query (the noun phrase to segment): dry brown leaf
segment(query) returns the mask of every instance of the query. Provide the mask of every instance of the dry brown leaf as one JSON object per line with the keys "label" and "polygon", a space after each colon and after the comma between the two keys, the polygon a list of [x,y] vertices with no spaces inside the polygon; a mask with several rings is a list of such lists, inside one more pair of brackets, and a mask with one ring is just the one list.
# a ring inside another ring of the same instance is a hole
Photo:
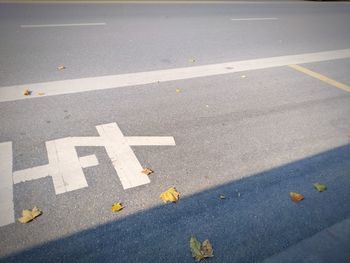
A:
{"label": "dry brown leaf", "polygon": [[172,187],[165,191],[166,192],[161,193],[160,197],[165,203],[172,202],[176,203],[179,199],[180,195],[177,191],[175,187]]}
{"label": "dry brown leaf", "polygon": [[67,68],[63,65],[61,65],[56,68],[59,70],[63,70]]}
{"label": "dry brown leaf", "polygon": [[18,219],[19,222],[25,224],[23,223],[27,223],[31,221],[42,214],[42,210],[41,212],[37,207],[35,207],[31,210],[23,210],[22,213],[22,217]]}
{"label": "dry brown leaf", "polygon": [[208,239],[204,241],[203,241],[202,245],[193,235],[190,240],[190,247],[192,255],[192,256],[196,261],[200,261],[201,260],[209,257],[213,257],[213,249]]}
{"label": "dry brown leaf", "polygon": [[33,91],[28,90],[30,89],[26,89],[23,91],[23,95],[26,96],[30,96],[32,92]]}
{"label": "dry brown leaf", "polygon": [[142,173],[146,175],[150,175],[152,173],[154,173],[152,172],[154,171],[149,168],[144,168],[142,172]]}
{"label": "dry brown leaf", "polygon": [[299,202],[303,200],[304,198],[305,197],[301,194],[296,192],[290,192],[289,194],[292,201],[295,202]]}
{"label": "dry brown leaf", "polygon": [[123,204],[118,202],[119,203],[115,203],[113,204],[111,209],[113,213],[119,212],[120,211],[124,208]]}

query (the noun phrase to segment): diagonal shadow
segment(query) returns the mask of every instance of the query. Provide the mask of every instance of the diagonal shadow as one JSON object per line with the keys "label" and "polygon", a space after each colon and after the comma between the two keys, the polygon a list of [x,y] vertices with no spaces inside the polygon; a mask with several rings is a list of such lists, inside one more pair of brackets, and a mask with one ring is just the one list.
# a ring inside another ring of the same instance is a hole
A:
{"label": "diagonal shadow", "polygon": [[[192,233],[200,239],[209,238],[213,244],[215,257],[208,262],[255,262],[260,261],[350,216],[350,144],[267,171],[183,198],[178,204],[164,205],[144,211],[110,223],[98,226],[9,256],[0,260],[4,262],[194,262],[190,254],[188,241]],[[290,201],[288,194],[291,190],[304,193],[305,200],[297,204]],[[316,192],[311,185],[315,182],[322,182],[328,186],[328,191],[321,193]],[[222,193],[227,199],[221,200],[217,197]]]}

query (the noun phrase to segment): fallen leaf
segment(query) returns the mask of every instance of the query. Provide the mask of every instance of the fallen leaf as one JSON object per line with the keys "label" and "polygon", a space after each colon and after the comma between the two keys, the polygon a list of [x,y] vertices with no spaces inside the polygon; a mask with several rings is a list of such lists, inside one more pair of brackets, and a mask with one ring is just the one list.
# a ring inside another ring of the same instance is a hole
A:
{"label": "fallen leaf", "polygon": [[111,209],[113,213],[119,212],[120,211],[124,208],[123,204],[118,202],[119,203],[115,203],[112,205],[112,209]]}
{"label": "fallen leaf", "polygon": [[190,240],[190,247],[192,255],[192,256],[196,261],[200,261],[201,260],[209,257],[213,257],[213,249],[208,239],[204,241],[203,241],[202,245],[193,235]]}
{"label": "fallen leaf", "polygon": [[59,70],[63,70],[67,68],[63,65],[61,65],[56,68]]}
{"label": "fallen leaf", "polygon": [[326,185],[319,183],[314,183],[313,185],[315,189],[319,192],[322,192],[326,190],[327,189]]}
{"label": "fallen leaf", "polygon": [[144,168],[142,172],[143,173],[146,175],[148,175],[152,173],[154,173],[152,172],[154,171],[149,168]]}
{"label": "fallen leaf", "polygon": [[27,223],[31,221],[42,214],[42,210],[41,212],[37,207],[35,207],[31,210],[23,210],[22,213],[22,217],[18,219],[19,222],[25,224],[23,223]]}
{"label": "fallen leaf", "polygon": [[219,198],[221,199],[225,199],[226,198],[225,195],[220,195]]}
{"label": "fallen leaf", "polygon": [[290,192],[289,194],[292,201],[295,202],[299,202],[303,200],[304,198],[305,197],[301,194],[296,192]]}
{"label": "fallen leaf", "polygon": [[241,78],[246,78],[246,76],[244,75],[242,75]]}
{"label": "fallen leaf", "polygon": [[178,191],[177,191],[175,187],[172,187],[165,191],[166,192],[161,193],[160,197],[165,203],[172,202],[176,203],[179,199],[180,195]]}
{"label": "fallen leaf", "polygon": [[180,93],[181,91],[178,87],[176,90],[177,93]]}
{"label": "fallen leaf", "polygon": [[193,63],[197,60],[193,59],[189,59],[190,64],[191,63]]}
{"label": "fallen leaf", "polygon": [[42,92],[41,92],[37,94],[40,96],[42,96],[46,94]]}
{"label": "fallen leaf", "polygon": [[32,91],[28,90],[30,89],[25,89],[23,92],[24,97],[25,96],[27,96],[31,95]]}

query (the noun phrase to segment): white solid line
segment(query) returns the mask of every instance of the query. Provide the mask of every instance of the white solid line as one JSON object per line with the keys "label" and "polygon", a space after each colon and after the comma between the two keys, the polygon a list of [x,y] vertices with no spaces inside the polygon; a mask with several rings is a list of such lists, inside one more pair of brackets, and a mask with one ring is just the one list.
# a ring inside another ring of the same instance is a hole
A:
{"label": "white solid line", "polygon": [[13,162],[12,151],[12,142],[5,142],[0,144],[0,226],[2,226],[13,223],[15,222],[14,215],[13,189],[12,166]]}
{"label": "white solid line", "polygon": [[270,20],[278,20],[278,18],[232,18],[231,21],[255,21]]}
{"label": "white solid line", "polygon": [[105,148],[108,155],[111,160],[124,189],[128,189],[134,187],[150,183],[149,177],[141,173],[143,169],[136,156],[131,148],[128,144],[124,136],[116,123],[112,123],[108,124],[102,125],[96,127],[100,135],[106,143]]}
{"label": "white solid line", "polygon": [[[95,77],[67,80],[10,86],[0,88],[0,102],[11,101],[26,99],[41,98],[40,93],[45,93],[45,97],[50,96],[83,92],[110,89],[161,82],[178,80],[212,76],[239,72],[251,70],[270,68],[295,64],[299,64],[324,61],[348,58],[350,57],[350,49],[344,49],[342,50],[337,50],[313,53],[309,53],[296,55],[282,56],[257,59],[228,62],[224,63],[172,69],[133,73]],[[32,91],[31,96],[23,96],[23,89],[28,89]]]}
{"label": "white solid line", "polygon": [[105,23],[77,23],[75,24],[51,24],[33,25],[22,25],[19,27],[24,28],[35,28],[52,27],[65,27],[82,26],[102,26],[107,24]]}
{"label": "white solid line", "polygon": [[13,172],[13,180],[14,184],[38,179],[43,178],[49,176],[49,165],[41,165],[43,166],[39,166],[22,170],[17,171]]}
{"label": "white solid line", "polygon": [[82,168],[86,168],[96,166],[99,164],[98,160],[96,156],[96,155],[92,154],[94,155],[90,155],[82,157],[79,158],[79,161]]}

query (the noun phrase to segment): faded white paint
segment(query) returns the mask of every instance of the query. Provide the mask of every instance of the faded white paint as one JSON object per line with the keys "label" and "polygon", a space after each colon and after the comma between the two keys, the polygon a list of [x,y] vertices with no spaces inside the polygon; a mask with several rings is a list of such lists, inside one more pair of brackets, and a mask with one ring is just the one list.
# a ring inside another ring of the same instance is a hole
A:
{"label": "faded white paint", "polygon": [[[162,70],[114,75],[86,78],[39,83],[10,86],[0,88],[0,102],[26,99],[41,98],[48,96],[53,96],[58,95],[117,88],[161,82],[219,75],[245,71],[283,66],[294,64],[299,64],[339,59],[350,58],[350,49],[345,49],[341,50],[337,50],[313,53],[309,53],[296,55],[282,56],[230,62],[190,67]],[[23,96],[23,89],[28,89],[32,91],[32,95],[28,96]],[[43,93],[45,95],[38,95]]]}
{"label": "faded white paint", "polygon": [[12,158],[12,142],[5,142],[0,144],[0,226],[2,226],[13,223],[15,221],[14,216],[13,188],[12,169],[13,162]]}

